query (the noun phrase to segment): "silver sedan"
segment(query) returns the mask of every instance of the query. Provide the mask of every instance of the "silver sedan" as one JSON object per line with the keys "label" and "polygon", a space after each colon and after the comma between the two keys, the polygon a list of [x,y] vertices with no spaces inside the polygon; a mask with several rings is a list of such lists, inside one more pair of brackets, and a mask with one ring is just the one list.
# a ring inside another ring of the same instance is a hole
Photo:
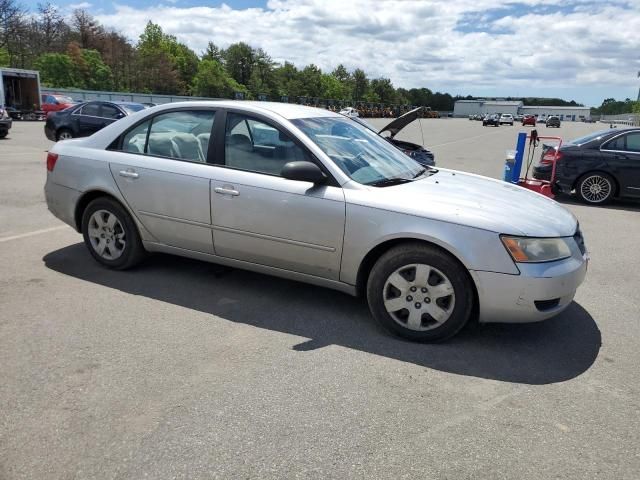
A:
{"label": "silver sedan", "polygon": [[482,322],[526,322],[544,320],[568,307],[587,270],[587,255],[577,221],[569,211],[550,199],[510,184],[462,172],[423,167],[375,133],[353,121],[330,111],[288,104],[222,101],[177,103],[150,108],[120,120],[87,138],[58,142],[48,154],[45,193],[50,212],[82,233],[90,254],[107,268],[124,269],[138,264],[148,252],[165,252],[288,278],[365,296],[374,317],[394,333],[416,341],[436,341],[455,335],[474,315]]}

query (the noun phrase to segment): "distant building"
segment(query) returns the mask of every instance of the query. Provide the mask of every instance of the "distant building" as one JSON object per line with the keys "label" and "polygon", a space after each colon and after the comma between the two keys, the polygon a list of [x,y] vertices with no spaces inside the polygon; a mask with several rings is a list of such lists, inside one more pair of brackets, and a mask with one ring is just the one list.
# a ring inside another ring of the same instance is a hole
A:
{"label": "distant building", "polygon": [[533,115],[546,117],[551,116],[557,116],[563,121],[579,121],[590,116],[590,107],[566,106],[525,106],[522,101],[510,101],[478,99],[476,100],[459,100],[455,102],[454,109],[454,117],[467,117],[470,115],[483,115],[495,113],[501,114],[506,113],[514,115]]}

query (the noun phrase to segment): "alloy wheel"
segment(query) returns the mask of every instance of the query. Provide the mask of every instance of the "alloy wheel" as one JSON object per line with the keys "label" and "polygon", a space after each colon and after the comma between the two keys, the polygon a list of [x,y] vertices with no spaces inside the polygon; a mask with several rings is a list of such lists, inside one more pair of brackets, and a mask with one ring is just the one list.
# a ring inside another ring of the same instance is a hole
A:
{"label": "alloy wheel", "polygon": [[88,227],[88,236],[92,247],[99,256],[107,260],[117,260],[123,253],[126,246],[126,235],[123,227],[119,219],[112,213],[106,210],[98,210],[90,216]]}
{"label": "alloy wheel", "polygon": [[60,141],[70,139],[74,138],[73,137],[71,133],[71,132],[64,130],[58,134],[58,140]]}
{"label": "alloy wheel", "polygon": [[446,275],[439,270],[429,265],[423,264],[410,264],[402,267],[393,272],[386,280],[383,290],[383,297],[384,307],[393,320],[403,327],[416,331],[425,331],[439,327],[449,319],[454,309],[455,303],[455,297],[453,285]]}
{"label": "alloy wheel", "polygon": [[610,181],[606,177],[599,175],[592,175],[582,180],[580,187],[580,193],[585,200],[592,203],[600,203],[608,199],[612,191],[612,186]]}

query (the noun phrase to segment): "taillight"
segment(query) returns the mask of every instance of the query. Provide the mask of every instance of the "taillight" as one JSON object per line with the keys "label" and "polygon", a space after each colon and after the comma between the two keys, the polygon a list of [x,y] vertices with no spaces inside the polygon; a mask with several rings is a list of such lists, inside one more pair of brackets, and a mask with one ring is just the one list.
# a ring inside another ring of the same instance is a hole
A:
{"label": "taillight", "polygon": [[556,151],[555,148],[552,148],[544,155],[540,162],[541,164],[545,164],[547,165],[551,164],[555,161],[559,161],[562,157],[563,155],[561,151]]}
{"label": "taillight", "polygon": [[47,159],[47,170],[51,173],[54,169],[55,165],[58,158],[58,154],[50,152],[48,152]]}

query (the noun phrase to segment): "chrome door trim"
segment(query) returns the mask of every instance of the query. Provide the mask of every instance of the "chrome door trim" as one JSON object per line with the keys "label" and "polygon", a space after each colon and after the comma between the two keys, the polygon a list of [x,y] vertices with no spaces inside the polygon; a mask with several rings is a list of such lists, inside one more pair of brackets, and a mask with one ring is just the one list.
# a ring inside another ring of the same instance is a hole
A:
{"label": "chrome door trim", "polygon": [[262,234],[250,232],[222,226],[213,225],[211,229],[221,231],[239,234],[251,237],[263,239],[283,243],[329,252],[334,252],[337,250],[333,247],[331,247],[320,245],[294,240]]}
{"label": "chrome door trim", "polygon": [[194,221],[164,215],[145,211],[139,211],[138,214],[160,219],[169,220],[180,223],[207,228],[214,230],[229,232],[256,238],[259,238],[282,243],[294,245],[322,251],[335,252],[336,248],[315,244],[278,237],[241,230]]}

